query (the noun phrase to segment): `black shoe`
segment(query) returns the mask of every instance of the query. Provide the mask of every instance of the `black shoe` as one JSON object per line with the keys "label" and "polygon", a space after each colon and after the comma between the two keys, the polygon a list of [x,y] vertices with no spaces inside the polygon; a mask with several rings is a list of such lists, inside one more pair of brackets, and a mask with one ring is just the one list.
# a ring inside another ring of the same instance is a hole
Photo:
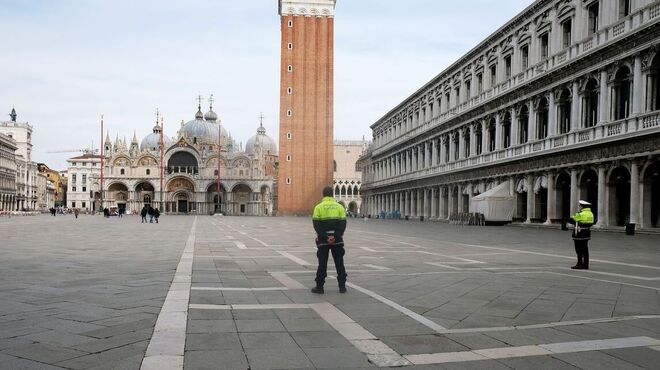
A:
{"label": "black shoe", "polygon": [[317,286],[311,289],[312,294],[313,293],[318,294],[324,294],[324,288],[319,286]]}
{"label": "black shoe", "polygon": [[584,268],[580,265],[575,265],[570,268],[572,269],[580,269]]}
{"label": "black shoe", "polygon": [[339,292],[342,293],[346,293],[346,291],[347,291],[345,286],[341,285],[343,286],[339,286]]}

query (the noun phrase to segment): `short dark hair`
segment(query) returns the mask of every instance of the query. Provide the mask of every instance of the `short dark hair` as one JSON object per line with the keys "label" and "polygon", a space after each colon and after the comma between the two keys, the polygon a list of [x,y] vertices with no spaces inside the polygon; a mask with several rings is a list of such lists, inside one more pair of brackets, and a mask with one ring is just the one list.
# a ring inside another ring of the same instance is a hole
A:
{"label": "short dark hair", "polygon": [[329,186],[325,186],[327,187],[324,187],[322,192],[324,197],[334,196],[333,195],[333,188]]}

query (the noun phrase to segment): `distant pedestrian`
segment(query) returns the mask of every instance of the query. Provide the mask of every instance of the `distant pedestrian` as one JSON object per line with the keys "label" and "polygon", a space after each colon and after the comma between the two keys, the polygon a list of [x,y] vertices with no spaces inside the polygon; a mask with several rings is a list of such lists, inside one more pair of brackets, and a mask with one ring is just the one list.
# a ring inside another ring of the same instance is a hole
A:
{"label": "distant pedestrian", "polygon": [[122,218],[123,217],[123,213],[125,211],[121,208],[119,208],[118,211],[118,218]]}
{"label": "distant pedestrian", "polygon": [[157,223],[159,222],[160,212],[158,208],[154,208],[154,214],[155,222]]}
{"label": "distant pedestrian", "polygon": [[141,211],[140,213],[141,215],[141,223],[146,223],[147,221],[146,217],[148,213],[148,207],[146,204]]}
{"label": "distant pedestrian", "polygon": [[567,221],[575,226],[572,235],[577,256],[577,265],[570,267],[573,269],[589,269],[589,260],[588,243],[591,237],[591,233],[590,229],[594,222],[594,216],[590,208],[592,204],[580,199],[579,203],[580,207],[580,211],[573,216]]}
{"label": "distant pedestrian", "polygon": [[109,214],[109,210],[108,208],[104,208],[103,211],[104,216],[105,218],[109,218],[110,212]]}
{"label": "distant pedestrian", "polygon": [[149,223],[153,223],[155,214],[154,209],[150,204],[148,207]]}
{"label": "distant pedestrian", "polygon": [[75,208],[74,211],[74,215],[76,219],[77,219],[79,215],[79,211],[80,212],[78,208]]}
{"label": "distant pedestrian", "polygon": [[343,237],[346,227],[346,212],[343,206],[336,201],[333,196],[333,187],[326,186],[323,190],[323,198],[321,202],[315,206],[313,213],[313,224],[316,234],[317,256],[319,263],[316,276],[316,285],[312,290],[313,293],[324,294],[324,285],[327,274],[327,265],[330,253],[332,253],[337,272],[337,277],[340,293],[346,293],[346,287],[345,285],[347,276],[343,259],[345,253],[344,246]]}

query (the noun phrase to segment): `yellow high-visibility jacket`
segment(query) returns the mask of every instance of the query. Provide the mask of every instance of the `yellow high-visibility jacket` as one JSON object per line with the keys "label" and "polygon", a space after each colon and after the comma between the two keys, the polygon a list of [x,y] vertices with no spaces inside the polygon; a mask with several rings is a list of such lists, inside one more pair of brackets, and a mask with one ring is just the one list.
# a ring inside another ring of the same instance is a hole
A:
{"label": "yellow high-visibility jacket", "polygon": [[[315,206],[313,213],[313,225],[317,235],[317,246],[343,246],[343,235],[346,228],[346,212],[343,206],[336,201],[333,197],[324,197],[320,203]],[[328,243],[328,236],[334,236],[334,243]]]}
{"label": "yellow high-visibility jacket", "polygon": [[574,240],[590,240],[591,235],[590,228],[594,222],[594,216],[590,208],[584,208],[570,218],[568,222],[575,225],[572,236]]}

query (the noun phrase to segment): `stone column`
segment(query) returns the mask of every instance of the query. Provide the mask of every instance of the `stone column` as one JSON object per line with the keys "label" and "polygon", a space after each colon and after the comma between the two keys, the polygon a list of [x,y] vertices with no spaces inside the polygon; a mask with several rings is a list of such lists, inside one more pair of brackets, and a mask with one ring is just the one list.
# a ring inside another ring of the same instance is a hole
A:
{"label": "stone column", "polygon": [[428,198],[429,193],[429,189],[422,189],[423,193],[423,213],[425,220],[428,220],[429,216],[429,196]]}
{"label": "stone column", "polygon": [[423,201],[424,201],[423,197],[424,197],[423,193],[423,189],[417,189],[417,209],[416,216],[418,217],[423,215],[424,213],[424,206]]}
{"label": "stone column", "polygon": [[557,131],[557,108],[555,104],[555,95],[553,91],[550,91],[548,98],[548,137],[556,136]]}
{"label": "stone column", "polygon": [[448,215],[444,214],[445,203],[443,195],[443,191],[444,191],[443,187],[440,187],[439,190],[439,200],[438,205],[439,209],[438,211],[439,217],[437,218],[442,219],[446,219]]}
{"label": "stone column", "polygon": [[473,125],[470,129],[470,156],[476,156],[476,130],[481,128],[477,125]]}
{"label": "stone column", "polygon": [[603,164],[598,167],[598,187],[597,214],[598,219],[595,227],[603,227],[608,225],[608,219],[606,203],[606,168]]}
{"label": "stone column", "polygon": [[457,206],[457,210],[459,214],[464,212],[463,201],[462,202],[463,190],[463,185],[458,184],[457,200],[456,201],[458,202]]}
{"label": "stone column", "polygon": [[643,77],[642,72],[641,57],[639,54],[635,56],[633,70],[633,84],[632,113],[634,115],[638,115],[642,113],[642,92],[643,94],[642,85],[643,85],[642,81]]}
{"label": "stone column", "polygon": [[432,142],[432,149],[431,147],[432,153],[431,155],[432,159],[432,166],[434,166],[438,164],[438,158],[437,153],[438,141],[437,139],[433,139]]}
{"label": "stone column", "polygon": [[437,203],[436,201],[437,189],[436,187],[432,187],[431,190],[431,214],[430,218],[435,219],[437,216]]}
{"label": "stone column", "polygon": [[552,224],[552,219],[556,219],[556,196],[555,179],[555,175],[554,171],[550,171],[546,174],[547,182],[547,219],[545,223],[547,225]]}
{"label": "stone column", "polygon": [[598,108],[599,112],[599,120],[598,124],[604,124],[608,119],[609,106],[608,103],[608,93],[607,78],[608,80],[607,72],[604,68],[600,73],[599,90],[600,88],[599,97],[599,104]]}
{"label": "stone column", "polygon": [[481,123],[482,137],[482,153],[488,153],[489,151],[489,140],[488,135],[487,122],[483,119]]}
{"label": "stone column", "polygon": [[515,107],[514,107],[512,108],[511,109],[511,116],[510,137],[510,142],[511,146],[515,146],[515,145],[519,144],[519,124],[517,116],[517,111]]}
{"label": "stone column", "polygon": [[502,133],[503,131],[501,125],[501,115],[502,114],[498,113],[495,116],[495,124],[496,128],[495,133],[496,138],[495,143],[495,149],[496,151],[502,149]]}
{"label": "stone column", "polygon": [[532,142],[536,140],[537,139],[537,135],[536,112],[534,108],[534,104],[533,101],[529,101],[528,106],[528,142]]}
{"label": "stone column", "polygon": [[580,124],[581,118],[579,108],[579,102],[578,83],[575,79],[572,84],[572,88],[571,90],[572,94],[571,107],[571,118],[569,131],[573,131],[577,130],[581,128],[581,122]]}
{"label": "stone column", "polygon": [[457,160],[465,158],[465,137],[464,130],[465,129],[461,128],[458,133],[459,137],[458,145],[459,145],[459,153]]}
{"label": "stone column", "polygon": [[638,224],[640,211],[644,207],[640,203],[640,194],[639,171],[639,165],[634,160],[631,164],[630,201],[630,208],[629,223],[634,224]]}
{"label": "stone column", "polygon": [[578,170],[575,168],[571,168],[570,173],[571,182],[570,187],[570,216],[577,212],[579,198],[578,200],[578,193],[579,185],[577,182]]}
{"label": "stone column", "polygon": [[454,201],[453,196],[453,191],[452,187],[448,186],[448,203],[447,216],[447,220],[449,220],[453,211],[453,205]]}
{"label": "stone column", "polygon": [[431,154],[430,156],[429,149],[429,144],[430,143],[426,142],[424,144],[424,168],[429,168],[430,166]]}
{"label": "stone column", "polygon": [[445,145],[446,137],[443,137],[440,139],[440,143],[439,143],[441,147],[440,154],[440,163],[444,164],[445,162],[446,164],[446,158]]}
{"label": "stone column", "polygon": [[533,186],[534,186],[533,181],[534,178],[533,175],[526,175],[527,191],[527,208],[526,210],[527,214],[527,218],[525,223],[532,223],[531,219],[533,218],[534,214],[534,201],[535,196]]}

